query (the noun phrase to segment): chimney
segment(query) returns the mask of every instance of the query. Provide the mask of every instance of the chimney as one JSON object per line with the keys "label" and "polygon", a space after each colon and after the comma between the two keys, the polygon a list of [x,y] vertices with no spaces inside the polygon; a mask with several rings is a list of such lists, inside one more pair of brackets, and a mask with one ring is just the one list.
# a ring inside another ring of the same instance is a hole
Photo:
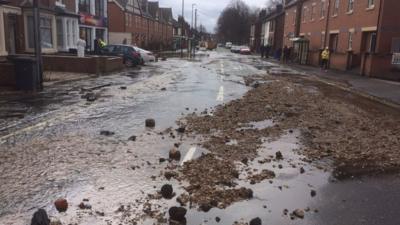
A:
{"label": "chimney", "polygon": [[279,13],[283,11],[283,5],[282,4],[278,4],[276,7],[276,12]]}

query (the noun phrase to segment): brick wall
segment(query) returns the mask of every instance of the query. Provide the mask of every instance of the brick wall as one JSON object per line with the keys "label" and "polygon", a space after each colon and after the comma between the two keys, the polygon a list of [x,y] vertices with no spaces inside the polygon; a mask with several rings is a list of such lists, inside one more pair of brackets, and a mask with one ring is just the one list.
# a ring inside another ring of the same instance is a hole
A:
{"label": "brick wall", "polygon": [[51,55],[53,56],[43,56],[43,64],[44,70],[49,71],[71,72],[78,73],[100,74],[112,72],[124,68],[122,58],[118,57],[92,57],[78,58],[75,56],[57,56]]}
{"label": "brick wall", "polygon": [[113,2],[108,2],[108,18],[109,28],[109,32],[125,32],[125,20],[126,16],[125,15],[119,6],[118,6]]}

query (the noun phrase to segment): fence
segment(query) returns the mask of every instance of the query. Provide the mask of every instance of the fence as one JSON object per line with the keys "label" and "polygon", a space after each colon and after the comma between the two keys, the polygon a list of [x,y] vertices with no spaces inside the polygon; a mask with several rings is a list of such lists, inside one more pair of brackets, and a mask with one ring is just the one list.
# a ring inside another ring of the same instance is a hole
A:
{"label": "fence", "polygon": [[393,53],[392,60],[392,64],[395,65],[400,65],[400,53]]}

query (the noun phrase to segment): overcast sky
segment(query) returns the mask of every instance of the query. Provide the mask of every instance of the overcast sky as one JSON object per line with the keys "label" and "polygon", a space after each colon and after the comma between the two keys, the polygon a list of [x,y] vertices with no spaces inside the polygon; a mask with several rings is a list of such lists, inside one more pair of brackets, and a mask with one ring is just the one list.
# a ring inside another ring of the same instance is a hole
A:
{"label": "overcast sky", "polygon": [[[191,15],[192,8],[192,4],[197,4],[198,12],[198,26],[201,22],[207,29],[207,31],[214,31],[215,26],[219,15],[224,8],[232,1],[230,0],[185,0],[185,18],[190,24],[192,16]],[[176,18],[181,15],[182,9],[182,0],[159,0],[161,7],[173,7],[174,17]],[[265,5],[266,0],[243,0],[251,7],[260,7]]]}

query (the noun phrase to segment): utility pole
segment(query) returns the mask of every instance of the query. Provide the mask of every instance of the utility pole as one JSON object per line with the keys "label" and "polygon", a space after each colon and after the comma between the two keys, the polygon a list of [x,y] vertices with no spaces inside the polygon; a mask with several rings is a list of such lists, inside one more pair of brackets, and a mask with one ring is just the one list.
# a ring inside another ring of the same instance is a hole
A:
{"label": "utility pole", "polygon": [[[195,10],[195,20],[194,29],[194,33],[197,33],[197,7]],[[196,47],[195,45],[193,52],[193,56],[195,57],[196,53]],[[195,40],[196,39],[195,34],[193,39]]]}
{"label": "utility pole", "polygon": [[36,71],[38,76],[38,80],[36,81],[36,85],[38,85],[40,90],[44,89],[43,88],[43,82],[42,55],[41,41],[40,30],[40,15],[39,0],[33,0],[33,19],[34,27],[33,32],[34,30],[34,47],[35,51],[36,67]]}
{"label": "utility pole", "polygon": [[194,22],[194,6],[196,6],[196,5],[194,2],[192,5],[192,11],[191,26],[191,31],[192,33],[190,43],[190,56],[192,57],[194,50],[195,52],[194,39],[194,35],[195,37],[194,30],[194,26],[193,28]]}
{"label": "utility pole", "polygon": [[182,14],[181,29],[181,58],[183,58],[183,47],[184,31],[184,0],[182,0]]}

